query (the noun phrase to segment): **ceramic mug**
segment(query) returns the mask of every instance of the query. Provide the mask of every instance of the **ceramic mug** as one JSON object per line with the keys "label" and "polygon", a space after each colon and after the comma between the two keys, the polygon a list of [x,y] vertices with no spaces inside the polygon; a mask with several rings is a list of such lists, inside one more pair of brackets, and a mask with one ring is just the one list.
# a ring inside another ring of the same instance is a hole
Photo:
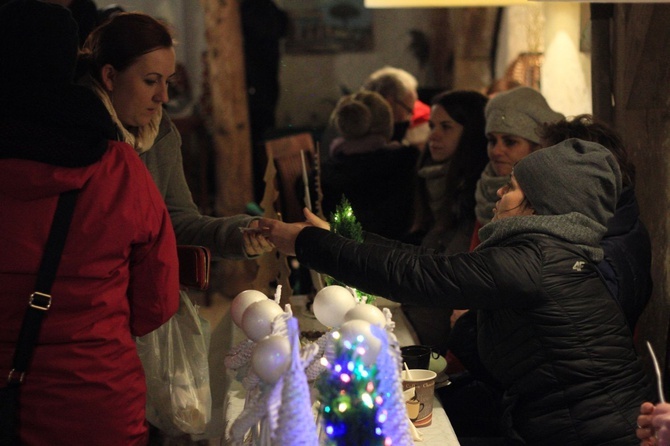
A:
{"label": "ceramic mug", "polygon": [[401,355],[404,363],[406,363],[409,369],[429,369],[431,354],[435,359],[439,359],[439,353],[432,351],[431,347],[420,345],[412,345],[401,347]]}

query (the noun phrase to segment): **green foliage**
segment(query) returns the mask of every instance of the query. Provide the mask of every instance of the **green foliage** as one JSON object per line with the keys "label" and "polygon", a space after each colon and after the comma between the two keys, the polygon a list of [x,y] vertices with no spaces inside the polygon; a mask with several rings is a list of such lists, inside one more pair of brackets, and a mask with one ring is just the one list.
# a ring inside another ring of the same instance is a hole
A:
{"label": "green foliage", "polygon": [[[357,220],[355,216],[351,204],[343,194],[340,203],[336,207],[335,212],[330,214],[330,223],[331,231],[344,237],[355,241],[361,243],[363,242],[363,230],[361,225]],[[375,296],[355,290],[356,294],[361,301],[365,303],[371,303],[375,300]],[[329,276],[325,276],[325,281],[326,285],[338,285],[346,287],[347,285]]]}

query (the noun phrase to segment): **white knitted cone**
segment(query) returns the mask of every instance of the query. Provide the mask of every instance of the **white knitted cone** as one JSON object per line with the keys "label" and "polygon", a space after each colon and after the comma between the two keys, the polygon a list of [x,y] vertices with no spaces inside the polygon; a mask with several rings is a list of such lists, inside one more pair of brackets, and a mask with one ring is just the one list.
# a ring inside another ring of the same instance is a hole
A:
{"label": "white knitted cone", "polygon": [[288,321],[289,340],[292,351],[291,363],[284,377],[284,384],[282,394],[282,409],[280,413],[279,423],[273,437],[273,443],[280,445],[305,446],[318,446],[318,436],[313,414],[309,388],[304,370],[305,366],[300,356],[299,330],[297,319],[293,318]]}
{"label": "white knitted cone", "polygon": [[305,369],[305,373],[309,382],[317,378],[326,368],[320,361],[325,351],[325,346],[328,340],[331,335],[332,331],[331,329],[312,344],[316,346],[316,352],[312,360],[311,360],[305,364],[309,364]]}
{"label": "white knitted cone", "polygon": [[227,353],[224,359],[224,364],[227,369],[236,370],[248,364],[251,358],[252,350],[254,342],[248,339],[246,339],[235,346]]}
{"label": "white knitted cone", "polygon": [[377,360],[378,371],[377,378],[377,393],[382,396],[383,402],[379,409],[379,413],[386,412],[386,419],[382,425],[382,431],[385,437],[391,438],[391,444],[395,446],[407,446],[414,445],[410,429],[410,421],[407,415],[402,390],[402,384],[400,370],[401,357],[397,337],[389,330],[385,330],[373,325],[372,330],[373,334],[381,339],[382,345]]}

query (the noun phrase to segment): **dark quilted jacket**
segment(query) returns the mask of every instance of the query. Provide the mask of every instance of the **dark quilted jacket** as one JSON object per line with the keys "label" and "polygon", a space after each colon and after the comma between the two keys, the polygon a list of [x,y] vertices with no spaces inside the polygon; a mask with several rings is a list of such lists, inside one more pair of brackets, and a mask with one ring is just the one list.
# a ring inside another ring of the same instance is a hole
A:
{"label": "dark quilted jacket", "polygon": [[652,292],[651,263],[651,245],[649,235],[644,225],[641,221],[637,202],[633,188],[624,188],[618,202],[615,214],[608,222],[608,229],[601,243],[606,257],[598,266],[606,280],[610,290],[619,303],[631,329],[634,330],[638,319],[649,301]]}
{"label": "dark quilted jacket", "polygon": [[651,397],[648,381],[634,350],[633,342],[625,320],[592,263],[573,245],[545,235],[526,234],[505,240],[501,245],[468,253],[449,256],[432,255],[418,248],[395,249],[374,243],[358,244],[323,230],[306,227],[296,240],[297,257],[301,264],[330,275],[351,286],[404,303],[479,309],[478,339],[480,356],[493,377],[504,385],[503,405],[509,438],[530,445],[637,445],[634,431],[639,404]]}

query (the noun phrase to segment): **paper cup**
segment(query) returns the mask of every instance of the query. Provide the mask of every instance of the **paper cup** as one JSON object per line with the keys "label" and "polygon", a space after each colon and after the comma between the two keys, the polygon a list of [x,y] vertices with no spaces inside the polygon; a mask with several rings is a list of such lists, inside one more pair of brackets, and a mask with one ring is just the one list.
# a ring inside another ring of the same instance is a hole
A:
{"label": "paper cup", "polygon": [[[406,369],[402,371],[402,382],[407,412],[409,418],[416,427],[423,427],[431,425],[432,421],[432,416],[435,381],[437,374],[433,371],[421,369],[409,369],[412,379],[409,379]],[[408,392],[409,388],[414,390]]]}

